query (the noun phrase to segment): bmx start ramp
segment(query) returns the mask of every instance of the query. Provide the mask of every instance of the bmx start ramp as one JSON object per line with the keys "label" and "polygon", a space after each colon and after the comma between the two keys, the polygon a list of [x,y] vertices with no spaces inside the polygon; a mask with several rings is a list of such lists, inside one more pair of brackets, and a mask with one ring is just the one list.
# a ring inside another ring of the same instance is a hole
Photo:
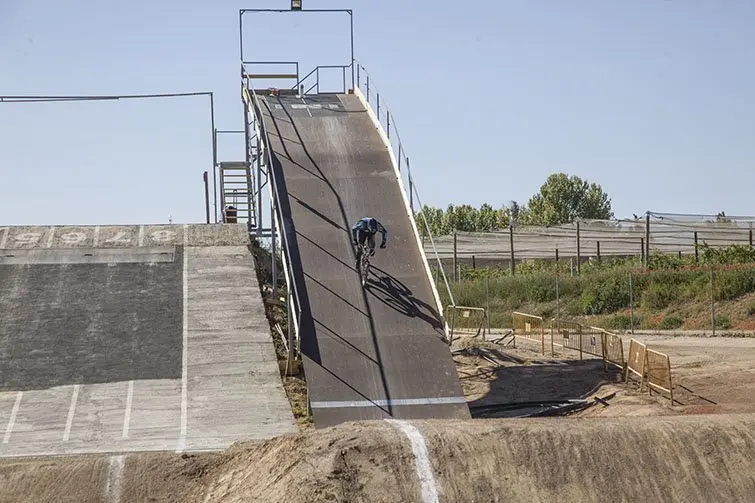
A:
{"label": "bmx start ramp", "polygon": [[[389,152],[366,108],[357,96],[349,94],[322,94],[303,98],[285,94],[259,97],[273,156],[273,171],[291,248],[291,265],[302,305],[301,347],[315,425],[322,428],[346,421],[390,418],[469,418],[469,412],[450,352],[442,339],[444,329],[425,265]],[[367,287],[362,287],[351,242],[350,225],[363,216],[375,216],[388,230],[388,248],[376,250]]]}
{"label": "bmx start ramp", "polygon": [[0,228],[0,457],[158,450],[188,451],[222,449],[238,440],[269,438],[295,430],[292,412],[281,383],[278,365],[257,281],[249,238],[244,225],[167,225],[161,226],[21,227]]}

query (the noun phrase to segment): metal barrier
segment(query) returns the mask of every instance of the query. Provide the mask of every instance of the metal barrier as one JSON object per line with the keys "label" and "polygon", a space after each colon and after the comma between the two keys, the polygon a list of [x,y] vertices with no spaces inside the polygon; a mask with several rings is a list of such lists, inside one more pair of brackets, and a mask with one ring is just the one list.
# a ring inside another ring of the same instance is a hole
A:
{"label": "metal barrier", "polygon": [[670,359],[668,355],[650,349],[646,349],[646,356],[647,381],[649,393],[652,395],[654,389],[662,394],[663,390],[669,393],[672,405],[673,405],[673,389],[671,375],[671,368]]}
{"label": "metal barrier", "polygon": [[626,367],[627,366],[625,381],[628,384],[630,376],[634,376],[639,377],[640,383],[639,391],[642,391],[645,372],[646,356],[647,346],[634,339],[631,339],[629,349]]}
{"label": "metal barrier", "polygon": [[[446,308],[446,319],[451,319],[450,328],[450,342],[453,342],[457,316],[460,312],[462,318],[470,318],[473,313],[481,313],[482,315],[476,329],[475,337],[486,333],[486,323],[488,320],[487,312],[484,308],[463,306],[448,305]],[[449,317],[448,311],[450,311],[450,315]]]}
{"label": "metal barrier", "polygon": [[512,326],[514,338],[514,346],[516,349],[516,337],[538,342],[540,342],[543,356],[545,353],[545,340],[544,321],[542,317],[516,311],[512,313]]}
{"label": "metal barrier", "polygon": [[607,371],[608,364],[616,365],[624,371],[626,363],[624,359],[623,342],[620,336],[604,330],[603,335],[603,351],[604,367]]}

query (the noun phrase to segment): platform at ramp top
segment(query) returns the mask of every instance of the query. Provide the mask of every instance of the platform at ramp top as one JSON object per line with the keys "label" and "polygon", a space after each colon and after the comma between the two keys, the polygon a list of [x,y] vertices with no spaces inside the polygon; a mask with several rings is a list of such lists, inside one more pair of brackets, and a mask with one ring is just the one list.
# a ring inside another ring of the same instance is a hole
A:
{"label": "platform at ramp top", "polygon": [[[389,153],[369,114],[356,95],[322,94],[303,98],[290,95],[261,96],[261,105],[275,161],[273,168],[292,248],[291,263],[302,300],[302,353],[315,425],[324,428],[344,421],[389,418],[469,418],[469,412],[448,347],[442,339],[444,330],[428,274]],[[368,285],[362,288],[350,237],[351,224],[364,216],[375,216],[389,231],[388,247],[372,257],[372,270]]]}
{"label": "platform at ramp top", "polygon": [[237,440],[269,438],[296,430],[293,416],[281,383],[278,365],[263,306],[245,225],[160,225],[156,226],[48,227],[0,227],[0,456],[16,456],[157,450],[221,450]]}

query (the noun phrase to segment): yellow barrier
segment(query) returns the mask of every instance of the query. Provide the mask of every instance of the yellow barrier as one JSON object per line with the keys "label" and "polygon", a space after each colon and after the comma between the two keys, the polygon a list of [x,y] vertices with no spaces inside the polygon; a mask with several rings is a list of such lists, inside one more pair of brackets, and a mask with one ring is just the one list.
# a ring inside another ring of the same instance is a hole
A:
{"label": "yellow barrier", "polygon": [[653,350],[647,349],[646,354],[647,381],[650,395],[655,388],[661,395],[664,390],[670,394],[671,403],[673,406],[673,388],[672,384],[670,359],[668,355]]}
{"label": "yellow barrier", "polygon": [[603,331],[603,352],[604,366],[606,370],[609,363],[620,367],[624,371],[625,364],[623,348],[623,342],[621,337],[608,331]]}
{"label": "yellow barrier", "polygon": [[545,343],[544,322],[542,317],[519,312],[512,312],[512,325],[514,340],[518,337],[534,341],[540,342],[543,356],[545,353]]}
{"label": "yellow barrier", "polygon": [[625,384],[629,382],[630,373],[640,378],[640,391],[642,391],[645,372],[646,354],[647,349],[645,345],[634,339],[631,339],[629,348],[629,352],[627,362],[627,368],[625,380]]}

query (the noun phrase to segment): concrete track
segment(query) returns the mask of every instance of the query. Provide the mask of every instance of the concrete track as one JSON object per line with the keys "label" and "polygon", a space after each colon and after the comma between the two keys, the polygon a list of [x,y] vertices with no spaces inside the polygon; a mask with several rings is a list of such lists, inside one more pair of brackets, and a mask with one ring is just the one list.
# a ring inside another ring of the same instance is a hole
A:
{"label": "concrete track", "polygon": [[[388,151],[362,103],[355,95],[320,95],[303,99],[292,96],[262,97],[262,107],[275,160],[274,174],[283,196],[281,203],[292,244],[292,264],[303,298],[302,353],[316,427],[323,427],[351,420],[387,418],[466,418],[470,416],[449,350],[442,340],[443,328],[431,286]],[[377,249],[368,286],[362,289],[349,233],[352,223],[365,216],[374,216],[388,228],[388,249]]]}

